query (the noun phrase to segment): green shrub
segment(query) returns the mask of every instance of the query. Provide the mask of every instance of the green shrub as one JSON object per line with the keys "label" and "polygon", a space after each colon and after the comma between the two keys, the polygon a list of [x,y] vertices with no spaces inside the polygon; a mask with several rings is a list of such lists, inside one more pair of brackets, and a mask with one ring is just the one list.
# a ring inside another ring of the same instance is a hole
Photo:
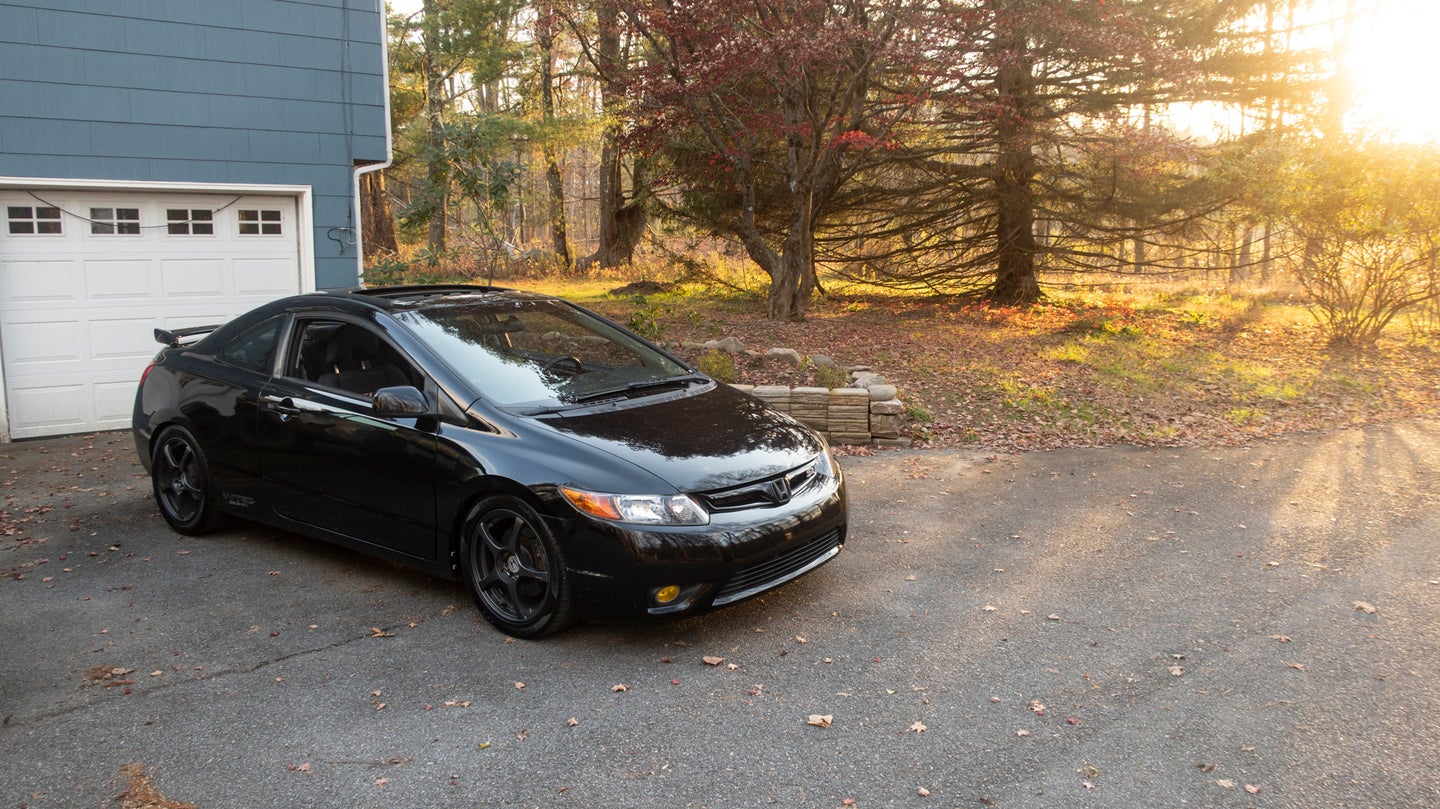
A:
{"label": "green shrub", "polygon": [[921,424],[930,424],[933,420],[933,415],[924,407],[918,404],[912,404],[906,407],[905,414],[907,418],[916,423]]}
{"label": "green shrub", "polygon": [[396,285],[406,283],[411,270],[409,263],[397,256],[386,256],[380,258],[364,269],[364,281],[367,286],[375,287]]}
{"label": "green shrub", "polygon": [[651,301],[646,296],[638,295],[631,299],[637,308],[630,314],[626,324],[630,330],[641,336],[653,341],[660,340],[662,329],[660,318],[664,308]]}
{"label": "green shrub", "polygon": [[696,365],[700,371],[722,383],[733,383],[738,381],[739,375],[733,359],[729,354],[717,351],[712,351],[698,358]]}
{"label": "green shrub", "polygon": [[847,386],[850,380],[848,373],[840,369],[826,366],[815,366],[813,373],[813,380],[816,387],[829,388],[841,388]]}

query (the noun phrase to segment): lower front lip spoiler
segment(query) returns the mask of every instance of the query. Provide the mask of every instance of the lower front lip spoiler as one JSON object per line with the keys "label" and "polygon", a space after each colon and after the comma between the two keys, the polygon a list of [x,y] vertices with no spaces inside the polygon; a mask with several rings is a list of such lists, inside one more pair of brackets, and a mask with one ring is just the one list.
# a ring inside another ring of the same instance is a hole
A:
{"label": "lower front lip spoiler", "polygon": [[719,596],[712,602],[712,606],[718,607],[735,602],[774,588],[805,574],[834,558],[842,550],[843,545],[835,545],[819,556],[803,566],[797,569],[787,571],[782,575],[735,592],[726,592]]}

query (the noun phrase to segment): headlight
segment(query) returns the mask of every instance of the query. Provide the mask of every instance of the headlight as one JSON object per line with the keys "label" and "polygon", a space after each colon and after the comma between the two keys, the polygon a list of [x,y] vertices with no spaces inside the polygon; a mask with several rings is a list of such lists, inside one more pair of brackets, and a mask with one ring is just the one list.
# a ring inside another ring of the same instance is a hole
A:
{"label": "headlight", "polygon": [[709,515],[701,505],[688,495],[642,495],[597,493],[561,487],[561,491],[570,503],[583,513],[612,522],[658,525],[705,525],[709,523]]}
{"label": "headlight", "polygon": [[822,478],[831,478],[835,477],[836,465],[831,455],[830,449],[827,445],[817,458],[815,462],[814,468],[818,476]]}

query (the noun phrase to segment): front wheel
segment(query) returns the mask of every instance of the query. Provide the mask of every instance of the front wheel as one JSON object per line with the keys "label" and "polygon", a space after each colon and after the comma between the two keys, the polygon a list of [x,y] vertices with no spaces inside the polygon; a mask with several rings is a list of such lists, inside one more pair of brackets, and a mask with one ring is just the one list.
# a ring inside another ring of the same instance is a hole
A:
{"label": "front wheel", "polygon": [[539,514],[522,500],[508,495],[498,495],[484,499],[472,510],[463,530],[460,551],[463,580],[484,617],[499,630],[518,638],[538,638],[561,630],[571,622],[573,609],[572,595],[563,557],[557,542]]}
{"label": "front wheel", "polygon": [[207,461],[197,441],[189,431],[179,426],[170,426],[163,430],[155,443],[152,461],[152,481],[154,494],[163,517],[174,530],[185,535],[199,535],[211,532],[222,524],[224,516],[215,505]]}

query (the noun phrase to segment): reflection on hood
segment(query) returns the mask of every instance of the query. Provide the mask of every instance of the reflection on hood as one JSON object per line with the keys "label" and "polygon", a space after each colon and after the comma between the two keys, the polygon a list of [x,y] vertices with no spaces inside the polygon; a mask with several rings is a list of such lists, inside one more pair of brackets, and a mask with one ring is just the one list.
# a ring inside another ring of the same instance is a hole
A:
{"label": "reflection on hood", "polygon": [[543,419],[548,426],[599,447],[661,477],[681,491],[696,492],[727,487],[787,471],[813,458],[823,447],[810,431],[789,417],[766,408],[762,403],[722,385],[700,395],[635,400],[633,407],[574,415],[561,414]]}

